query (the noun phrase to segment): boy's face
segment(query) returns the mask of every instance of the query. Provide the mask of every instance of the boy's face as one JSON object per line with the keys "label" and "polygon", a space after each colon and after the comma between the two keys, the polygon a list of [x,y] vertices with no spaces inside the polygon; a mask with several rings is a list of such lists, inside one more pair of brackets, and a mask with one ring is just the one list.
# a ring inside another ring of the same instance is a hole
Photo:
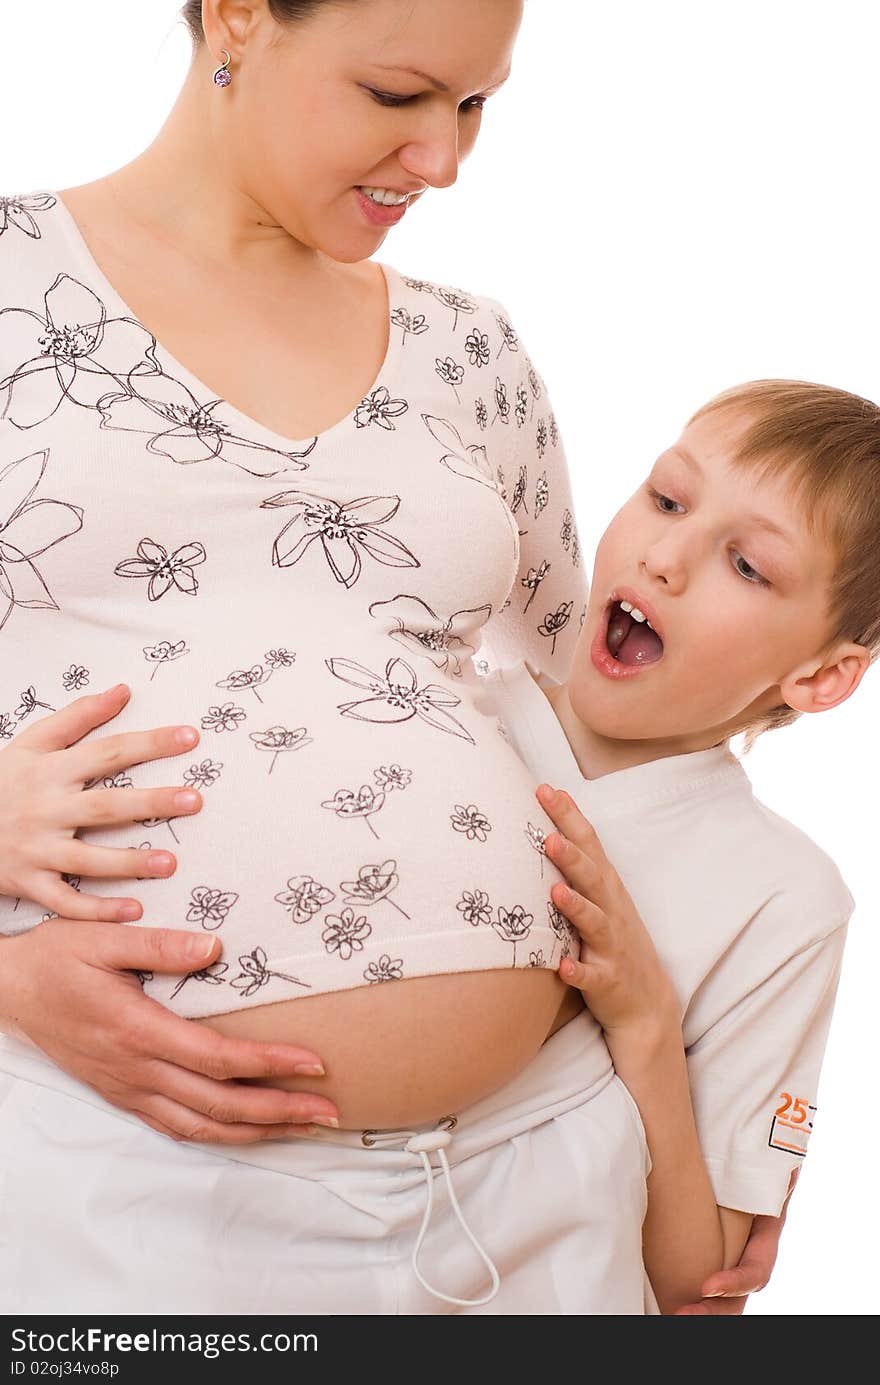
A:
{"label": "boy's face", "polygon": [[[731,468],[727,462],[748,420],[729,412],[696,419],[656,461],[647,479],[610,522],[597,547],[589,604],[568,680],[569,700],[579,719],[599,735],[616,739],[678,739],[707,746],[730,734],[746,720],[786,701],[778,685],[798,670],[810,676],[820,664],[830,631],[827,597],[836,557],[827,541],[811,534],[781,480]],[[608,603],[616,593],[638,608],[656,628],[662,641],[642,624]]]}

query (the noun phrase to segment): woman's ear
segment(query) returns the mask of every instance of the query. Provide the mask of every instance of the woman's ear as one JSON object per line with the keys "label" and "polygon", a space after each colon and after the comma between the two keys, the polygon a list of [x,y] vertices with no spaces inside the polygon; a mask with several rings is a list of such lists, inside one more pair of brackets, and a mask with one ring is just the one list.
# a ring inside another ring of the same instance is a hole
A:
{"label": "woman's ear", "polygon": [[795,711],[809,713],[827,710],[842,703],[854,692],[871,663],[871,654],[865,647],[849,642],[841,642],[817,658],[796,668],[779,683],[782,700]]}

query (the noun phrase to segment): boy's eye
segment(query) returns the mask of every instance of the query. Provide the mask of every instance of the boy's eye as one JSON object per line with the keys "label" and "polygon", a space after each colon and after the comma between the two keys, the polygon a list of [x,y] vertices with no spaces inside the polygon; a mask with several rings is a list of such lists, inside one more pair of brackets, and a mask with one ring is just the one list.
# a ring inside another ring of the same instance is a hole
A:
{"label": "boy's eye", "polygon": [[[769,586],[771,584],[757,570],[753,568],[743,556],[734,550],[734,569],[746,580],[757,585]],[[660,511],[665,514],[675,514],[684,510],[683,506],[649,486],[648,490],[651,497]],[[666,508],[663,502],[677,508]]]}
{"label": "boy's eye", "polygon": [[[386,106],[399,107],[410,103],[418,99],[418,95],[400,96],[367,87],[366,89],[377,102]],[[465,109],[471,109],[482,110],[486,102],[487,98],[483,96],[477,96],[462,104]]]}

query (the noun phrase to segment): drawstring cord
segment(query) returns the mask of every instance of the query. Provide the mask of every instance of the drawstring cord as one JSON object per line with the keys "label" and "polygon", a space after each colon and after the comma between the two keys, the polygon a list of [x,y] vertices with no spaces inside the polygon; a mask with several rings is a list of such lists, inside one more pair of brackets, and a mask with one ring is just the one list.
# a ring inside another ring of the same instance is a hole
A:
{"label": "drawstring cord", "polygon": [[[418,1280],[429,1293],[446,1302],[466,1306],[479,1306],[490,1302],[496,1295],[500,1286],[500,1277],[494,1264],[467,1224],[455,1194],[450,1166],[444,1149],[453,1141],[448,1127],[444,1128],[440,1128],[421,1134],[410,1131],[381,1132],[372,1130],[362,1132],[362,1143],[366,1146],[390,1147],[404,1139],[406,1151],[420,1156],[425,1176],[426,1188],[426,1208],[411,1258],[413,1270]],[[451,1204],[463,1230],[488,1269],[492,1280],[492,1289],[481,1298],[465,1299],[448,1295],[430,1285],[419,1271],[418,1258],[431,1219],[433,1208],[433,1172],[429,1156],[431,1152],[437,1152],[447,1184]],[[455,1117],[445,1117],[444,1122],[456,1123]]]}

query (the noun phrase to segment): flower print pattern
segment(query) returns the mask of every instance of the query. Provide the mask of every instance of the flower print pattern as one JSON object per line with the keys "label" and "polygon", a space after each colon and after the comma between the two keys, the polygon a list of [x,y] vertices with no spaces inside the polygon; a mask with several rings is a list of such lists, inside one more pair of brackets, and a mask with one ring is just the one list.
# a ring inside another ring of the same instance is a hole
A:
{"label": "flower print pattern", "polygon": [[586,618],[587,608],[587,604],[585,603],[581,612],[579,619],[579,628],[582,629]]}
{"label": "flower print pattern", "polygon": [[547,505],[549,498],[549,489],[546,469],[539,478],[536,483],[534,503],[534,516],[536,520]]}
{"label": "flower print pattern", "polygon": [[436,684],[429,684],[420,689],[414,669],[402,659],[394,658],[387,661],[384,676],[375,674],[352,660],[337,658],[324,661],[333,675],[345,682],[371,692],[372,697],[338,705],[341,715],[381,724],[393,724],[417,717],[429,725],[474,744],[473,737],[445,708],[460,706],[461,699],[453,692]]}
{"label": "flower print pattern", "polygon": [[374,837],[378,838],[378,834],[368,819],[382,808],[385,801],[385,793],[381,789],[377,792],[371,785],[362,785],[357,792],[346,789],[337,789],[332,799],[323,801],[321,806],[335,813],[339,819],[363,819]]}
{"label": "flower print pattern", "polygon": [[549,423],[549,431],[551,443],[554,447],[558,446],[559,440],[559,435],[558,426],[554,414],[551,412]]}
{"label": "flower print pattern", "polygon": [[362,551],[384,566],[418,568],[421,564],[401,540],[380,527],[396,515],[401,499],[396,496],[368,496],[345,502],[341,502],[306,492],[284,491],[264,500],[259,508],[291,507],[297,511],[277,536],[273,548],[274,566],[288,567],[297,564],[314,541],[319,540],[329,567],[337,581],[349,588],[357,581],[362,569]]}
{"label": "flower print pattern", "polygon": [[445,620],[419,598],[406,594],[398,594],[392,600],[372,602],[368,612],[375,617],[382,610],[385,617],[393,621],[396,629],[389,632],[390,637],[411,651],[429,659],[435,667],[456,676],[461,676],[462,666],[458,651],[464,651],[464,657],[475,652],[475,646],[465,642],[458,632],[479,628],[491,618],[491,605],[455,612]]}
{"label": "flower print pattern", "polygon": [[487,893],[478,889],[471,892],[463,891],[461,898],[456,905],[456,909],[460,912],[468,923],[475,927],[492,924],[492,910]]}
{"label": "flower print pattern", "polygon": [[274,978],[287,981],[299,986],[311,989],[311,984],[296,977],[271,969],[267,965],[267,954],[262,947],[256,946],[251,953],[238,957],[238,963],[242,970],[231,982],[232,986],[241,992],[243,998],[247,998],[256,993]]}
{"label": "flower print pattern", "polygon": [[560,535],[561,542],[566,551],[568,551],[571,543],[573,518],[570,510],[566,508],[563,514]]}
{"label": "flower print pattern", "polygon": [[[37,708],[41,708],[50,711],[56,710],[50,703],[37,699],[35,689],[33,685],[22,691],[20,695],[20,700],[15,712],[16,719],[21,722]],[[85,682],[89,681],[85,669],[81,672],[86,673]],[[81,682],[78,686],[84,686]]]}
{"label": "flower print pattern", "polygon": [[77,691],[88,685],[90,678],[89,672],[84,666],[72,665],[69,669],[62,674],[62,682],[63,686],[66,691]]}
{"label": "flower print pattern", "polygon": [[206,551],[201,543],[191,542],[181,546],[170,555],[165,547],[150,538],[143,538],[137,546],[138,558],[122,561],[114,569],[115,575],[126,578],[149,578],[148,597],[151,602],[158,600],[173,587],[185,594],[196,595],[199,585],[193,569],[206,561]]}
{"label": "flower print pattern", "polygon": [[228,914],[240,897],[237,892],[215,890],[207,886],[199,886],[191,891],[190,903],[186,915],[187,922],[200,924],[202,928],[208,931],[216,931],[225,921]]}
{"label": "flower print pattern", "polygon": [[409,406],[405,399],[392,399],[388,387],[380,386],[365,397],[354,413],[355,427],[364,428],[374,423],[388,431],[395,431],[396,426],[393,420],[406,412]]}
{"label": "flower print pattern", "polygon": [[402,331],[402,343],[406,345],[406,340],[409,335],[418,336],[430,329],[424,314],[410,314],[405,308],[397,307],[391,314],[391,323],[395,326],[400,327]]}
{"label": "flower print pattern", "polygon": [[161,665],[173,662],[191,651],[186,645],[185,640],[181,639],[172,645],[170,641],[162,641],[154,646],[144,647],[142,651],[147,662],[154,665],[150,678],[150,682],[154,678],[158,669]]}
{"label": "flower print pattern", "polygon": [[274,899],[286,908],[295,924],[306,924],[327,904],[335,899],[335,893],[315,880],[311,875],[291,877],[287,882],[287,889],[275,894]]}
{"label": "flower print pattern", "polygon": [[187,786],[201,790],[212,786],[220,776],[223,766],[222,762],[216,762],[207,758],[199,764],[194,764],[188,767],[182,775],[183,781]]}
{"label": "flower print pattern", "polygon": [[534,952],[530,953],[529,960],[529,967],[545,967],[546,965],[542,948]]}
{"label": "flower print pattern", "polygon": [[379,766],[374,772],[374,778],[379,788],[386,792],[396,790],[402,790],[409,786],[412,778],[412,771],[403,768],[397,763],[390,766]]}
{"label": "flower print pattern", "polygon": [[526,577],[521,579],[521,585],[528,588],[531,593],[524,607],[524,614],[533,601],[539,587],[550,570],[551,564],[548,560],[543,560],[538,570],[530,568]]}
{"label": "flower print pattern", "polygon": [[492,922],[492,927],[503,940],[513,945],[513,962],[511,966],[516,967],[516,946],[527,938],[534,922],[534,916],[526,912],[522,905],[517,904],[510,911],[498,905],[497,914],[497,919]]}
{"label": "flower print pattern", "polygon": [[475,402],[475,417],[477,424],[482,430],[486,429],[488,421],[488,411],[485,403],[482,398],[478,398]]}
{"label": "flower print pattern", "polygon": [[363,915],[358,917],[351,908],[346,908],[338,915],[325,915],[324,921],[326,926],[322,934],[322,940],[328,953],[335,953],[343,960],[348,961],[355,951],[363,951],[366,940],[372,932],[372,926]]}
{"label": "flower print pattern", "polygon": [[273,756],[268,773],[272,772],[279,754],[298,750],[313,743],[304,726],[291,731],[280,725],[272,727],[265,731],[249,733],[251,740],[257,749],[267,751]]}
{"label": "flower print pattern", "polygon": [[574,602],[562,602],[555,612],[545,614],[544,620],[537,628],[539,633],[543,636],[552,638],[552,644],[551,653],[555,653],[556,639],[560,633],[568,624]]}
{"label": "flower print pattern", "polygon": [[370,984],[402,978],[403,972],[403,959],[392,959],[388,953],[381,955],[378,960],[369,964],[363,974],[365,980]]}
{"label": "flower print pattern", "polygon": [[26,609],[59,609],[33,560],[80,530],[83,522],[83,510],[78,506],[57,500],[33,498],[42,480],[48,464],[49,451],[43,450],[9,463],[0,473],[0,631],[16,606]]}
{"label": "flower print pattern", "polygon": [[4,197],[0,197],[0,236],[12,230],[17,230],[35,240],[41,239],[41,231],[33,214],[49,210],[56,205],[56,199],[49,194],[30,194]]}
{"label": "flower print pattern", "polygon": [[212,730],[217,733],[236,730],[247,717],[246,711],[230,702],[219,706],[211,706],[206,714],[201,718],[200,725],[202,730]]}
{"label": "flower print pattern", "polygon": [[488,334],[475,328],[468,334],[464,344],[464,350],[471,365],[481,368],[489,364],[491,355]]}
{"label": "flower print pattern", "polygon": [[435,358],[435,370],[442,380],[453,388],[457,402],[461,402],[457,387],[462,381],[464,377],[464,368],[456,363],[450,355],[443,359]]}
{"label": "flower print pattern", "polygon": [[543,458],[547,443],[547,432],[544,420],[540,419],[537,427],[536,436],[536,444],[539,458]]}
{"label": "flower print pattern", "polygon": [[450,816],[451,825],[455,831],[465,834],[469,840],[486,841],[488,833],[492,831],[492,827],[485,814],[475,804],[463,805],[456,804],[454,811]]}
{"label": "flower print pattern", "polygon": [[294,663],[296,659],[296,654],[284,648],[268,650],[264,656],[267,666],[274,670],[284,667],[291,667]]}
{"label": "flower print pattern", "polygon": [[546,854],[545,840],[546,834],[541,828],[536,826],[529,822],[525,830],[525,835],[531,846],[539,855],[541,859],[541,877],[543,880],[543,865]]}
{"label": "flower print pattern", "polygon": [[502,344],[495,356],[497,360],[504,349],[512,353],[517,353],[519,349],[519,338],[511,323],[505,316],[495,313],[494,315],[502,336]]}
{"label": "flower print pattern", "polygon": [[[205,968],[183,975],[171,993],[171,999],[175,998],[187,983],[191,981],[201,982],[211,985],[224,984],[225,974],[230,964],[224,961],[217,961]],[[152,979],[152,973],[139,973],[149,979]]]}
{"label": "flower print pattern", "polygon": [[520,507],[524,508],[528,514],[525,502],[525,493],[528,482],[528,472],[526,466],[520,466],[518,479],[513,494],[510,505],[511,514],[515,514]]}
{"label": "flower print pattern", "polygon": [[126,788],[133,787],[133,781],[130,775],[124,770],[119,770],[115,775],[102,778],[98,777],[86,780],[83,785],[84,789],[98,788],[103,789]]}
{"label": "flower print pattern", "polygon": [[511,407],[507,394],[507,385],[498,377],[496,377],[494,396],[496,405],[496,413],[492,421],[494,423],[497,418],[505,425],[509,423]]}
{"label": "flower print pattern", "polygon": [[[560,951],[560,960],[568,956],[572,949],[572,930],[567,921],[552,901],[547,900],[547,909],[550,926],[557,940],[561,944]],[[553,952],[551,954],[549,965],[553,965]],[[552,951],[555,952],[556,943]]]}
{"label": "flower print pattern", "polygon": [[389,896],[399,883],[396,861],[390,859],[378,864],[369,864],[360,868],[357,882],[341,882],[339,887],[346,903],[355,903],[365,907],[381,901],[387,902],[406,918],[411,917]]}
{"label": "flower print pattern", "polygon": [[67,274],[59,274],[44,296],[44,313],[17,307],[0,308],[0,402],[6,393],[6,402],[0,415],[21,430],[47,422],[66,401],[84,408],[94,408],[113,385],[122,386],[122,377],[138,370],[153,371],[156,366],[147,353],[155,338],[133,318],[108,318],[106,308],[95,293]]}
{"label": "flower print pattern", "polygon": [[437,300],[452,310],[454,315],[452,328],[453,332],[457,329],[459,314],[475,314],[478,305],[469,297],[458,290],[439,287],[434,287],[434,296]]}
{"label": "flower print pattern", "polygon": [[253,476],[272,477],[283,471],[301,471],[309,467],[305,460],[317,445],[317,436],[302,450],[283,451],[238,435],[221,417],[227,403],[219,398],[203,403],[181,382],[162,369],[156,357],[156,341],[153,337],[144,354],[149,362],[148,388],[143,384],[144,372],[136,369],[128,374],[125,388],[120,391],[106,391],[96,403],[103,430],[134,433],[149,438],[145,445],[147,453],[186,466],[216,461],[228,463]]}

